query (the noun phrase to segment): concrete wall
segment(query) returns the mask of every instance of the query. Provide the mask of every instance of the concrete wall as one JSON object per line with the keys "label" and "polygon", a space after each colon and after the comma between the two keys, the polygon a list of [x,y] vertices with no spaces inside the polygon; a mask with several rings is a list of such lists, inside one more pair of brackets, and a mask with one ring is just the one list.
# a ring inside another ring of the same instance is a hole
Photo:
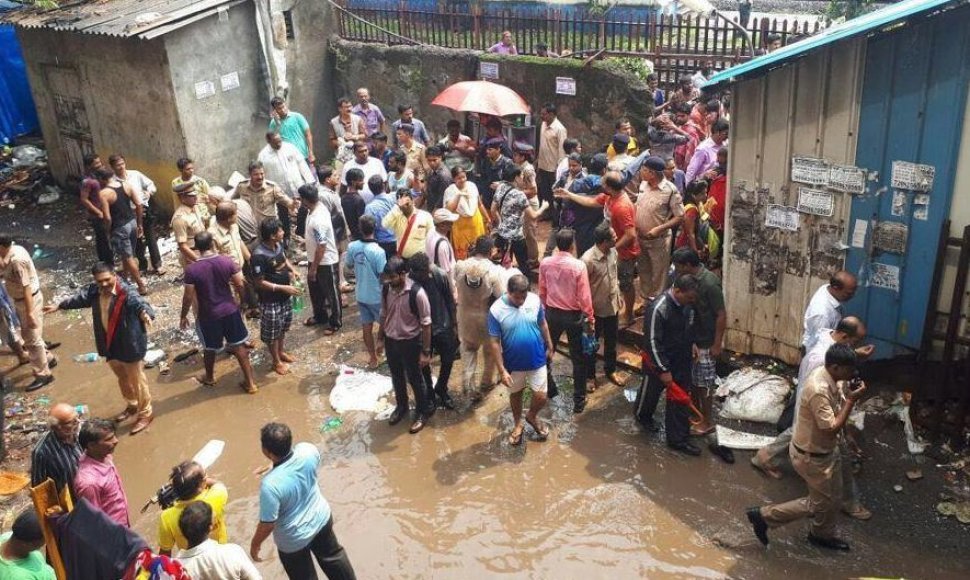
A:
{"label": "concrete wall", "polygon": [[791,156],[803,155],[851,165],[855,162],[858,107],[865,39],[859,39],[817,51],[802,60],[758,78],[742,81],[733,87],[730,145],[728,223],[725,249],[724,282],[728,311],[727,347],[741,352],[767,354],[792,363],[798,360],[804,310],[812,294],[845,259],[840,244],[845,240],[852,199],[848,194],[836,195],[834,214],[830,218],[803,214],[798,232],[764,227],[766,206],[773,203],[793,207],[797,205],[798,185],[790,181]]}
{"label": "concrete wall", "polygon": [[[270,98],[256,26],[254,6],[248,2],[228,9],[225,16],[213,15],[164,36],[170,67],[171,80],[177,105],[179,118],[185,134],[186,148],[181,154],[166,160],[172,178],[177,172],[173,162],[183,154],[195,160],[197,173],[215,184],[223,184],[234,170],[245,172],[248,164],[264,145]],[[215,94],[206,98],[198,98],[195,84],[207,81],[214,83]],[[239,87],[231,90],[222,90],[221,77],[232,73],[238,74]]]}
{"label": "concrete wall", "polygon": [[168,67],[162,42],[80,34],[41,29],[18,29],[32,90],[48,152],[52,171],[59,184],[66,185],[78,175],[79,152],[68,146],[68,140],[59,128],[55,113],[55,96],[74,98],[82,105],[94,150],[105,158],[114,151],[125,154],[129,167],[144,172],[161,186],[172,178],[171,160],[184,151],[184,140],[169,79]]}
{"label": "concrete wall", "polygon": [[[433,134],[443,134],[447,120],[462,117],[447,109],[429,104],[442,89],[456,82],[476,79],[480,59],[499,62],[499,82],[515,90],[529,103],[536,115],[544,102],[553,102],[558,105],[560,118],[570,134],[583,140],[587,153],[610,142],[617,117],[628,116],[642,129],[646,117],[651,111],[651,104],[644,99],[644,86],[631,76],[601,61],[584,68],[577,59],[542,59],[530,57],[499,57],[474,51],[423,47],[388,46],[350,42],[333,38],[331,48],[335,71],[334,82],[338,95],[353,98],[356,88],[367,85],[375,101],[390,119],[396,119],[396,105],[407,102],[417,107],[416,116],[424,121]],[[576,80],[577,96],[555,95],[556,77],[570,77]]]}

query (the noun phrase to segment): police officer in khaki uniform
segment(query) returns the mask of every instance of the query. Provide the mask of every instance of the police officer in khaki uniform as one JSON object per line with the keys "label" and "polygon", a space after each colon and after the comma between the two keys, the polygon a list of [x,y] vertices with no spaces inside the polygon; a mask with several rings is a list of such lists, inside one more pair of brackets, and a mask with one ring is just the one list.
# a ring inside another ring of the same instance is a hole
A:
{"label": "police officer in khaki uniform", "polygon": [[767,530],[808,516],[812,516],[812,526],[807,538],[810,542],[819,547],[838,550],[849,550],[849,544],[835,536],[835,519],[841,505],[841,462],[838,445],[840,433],[854,406],[866,389],[865,384],[856,378],[857,355],[848,344],[833,344],[826,353],[824,367],[817,368],[809,375],[797,401],[793,438],[789,448],[789,453],[794,470],[806,481],[809,491],[807,496],[784,503],[749,509],[746,514],[758,538],[764,545],[768,544]]}

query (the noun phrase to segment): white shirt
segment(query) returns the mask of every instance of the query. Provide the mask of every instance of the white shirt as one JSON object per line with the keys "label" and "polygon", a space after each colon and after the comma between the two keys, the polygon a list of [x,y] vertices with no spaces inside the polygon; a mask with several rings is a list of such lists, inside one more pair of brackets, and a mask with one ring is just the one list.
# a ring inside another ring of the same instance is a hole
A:
{"label": "white shirt", "polygon": [[316,208],[307,216],[305,240],[308,260],[313,260],[318,246],[322,244],[326,248],[319,265],[332,265],[340,262],[330,213],[322,203],[318,202]]}
{"label": "white shirt", "polygon": [[126,177],[123,179],[119,179],[130,186],[134,193],[138,195],[142,206],[148,207],[150,198],[157,190],[154,182],[142,173],[136,170],[126,170]]}
{"label": "white shirt", "polygon": [[258,160],[263,164],[266,175],[266,179],[275,183],[292,199],[296,199],[298,195],[298,190],[302,185],[315,182],[314,177],[305,159],[298,149],[291,143],[283,142],[279,150],[274,149],[268,144],[262,149],[258,156]]}
{"label": "white shirt", "polygon": [[698,70],[691,78],[693,86],[699,89],[703,88],[707,81],[707,78]]}
{"label": "white shirt", "polygon": [[384,183],[387,181],[387,173],[382,161],[376,158],[368,156],[367,162],[363,164],[358,163],[355,158],[344,163],[341,175],[341,185],[347,185],[346,177],[349,170],[355,168],[362,170],[364,174],[364,190],[370,193],[367,187],[370,178],[374,175],[379,175]]}
{"label": "white shirt", "polygon": [[235,544],[220,544],[210,538],[197,546],[180,552],[177,559],[182,565],[189,576],[194,580],[262,580],[262,577],[243,549]]}
{"label": "white shirt", "polygon": [[809,303],[804,316],[802,345],[804,346],[806,353],[813,348],[821,330],[835,328],[842,317],[842,305],[829,291],[829,285],[825,284],[816,291]]}
{"label": "white shirt", "polygon": [[794,416],[798,418],[798,410],[800,406],[800,397],[801,389],[806,383],[810,374],[816,369],[824,365],[826,352],[836,342],[832,337],[832,329],[825,328],[820,331],[815,344],[809,352],[803,357],[799,367],[798,378],[798,384],[796,385],[795,412]]}
{"label": "white shirt", "polygon": [[568,171],[568,156],[561,159],[556,169],[555,174],[557,183]]}
{"label": "white shirt", "polygon": [[451,203],[456,197],[459,200],[456,209],[456,213],[463,217],[473,217],[479,209],[479,193],[476,185],[468,179],[463,190],[459,190],[456,184],[452,184],[446,188],[443,196],[443,200],[446,205]]}

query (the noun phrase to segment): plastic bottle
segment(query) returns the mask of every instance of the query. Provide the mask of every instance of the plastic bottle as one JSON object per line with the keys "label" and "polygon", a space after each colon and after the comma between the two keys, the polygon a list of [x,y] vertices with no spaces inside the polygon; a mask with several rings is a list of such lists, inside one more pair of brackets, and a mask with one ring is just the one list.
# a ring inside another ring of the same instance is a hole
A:
{"label": "plastic bottle", "polygon": [[72,359],[76,362],[96,362],[99,358],[98,352],[91,352],[91,353],[75,355]]}
{"label": "plastic bottle", "polygon": [[301,281],[297,280],[293,283],[295,288],[300,291],[300,294],[292,297],[292,307],[293,311],[297,313],[302,312],[305,306],[304,296],[303,294],[304,290],[304,286]]}
{"label": "plastic bottle", "polygon": [[79,404],[75,406],[75,408],[76,412],[80,415],[85,416],[89,414],[89,406],[87,405]]}

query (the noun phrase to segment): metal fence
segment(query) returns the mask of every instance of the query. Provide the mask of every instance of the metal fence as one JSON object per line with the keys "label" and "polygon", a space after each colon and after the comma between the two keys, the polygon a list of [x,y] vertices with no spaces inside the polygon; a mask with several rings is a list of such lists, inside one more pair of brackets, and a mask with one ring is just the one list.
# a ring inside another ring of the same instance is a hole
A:
{"label": "metal fence", "polygon": [[[681,74],[693,71],[705,64],[719,70],[750,58],[750,50],[745,48],[743,35],[733,26],[722,19],[692,16],[648,14],[643,18],[620,21],[564,14],[551,9],[545,16],[505,13],[500,15],[461,12],[412,10],[402,7],[395,9],[354,8],[337,10],[340,36],[349,40],[390,44],[423,44],[451,48],[486,50],[500,40],[503,31],[511,31],[519,54],[535,55],[540,43],[556,54],[567,52],[573,56],[585,58],[600,52],[614,56],[630,56],[650,58],[663,85],[672,86]],[[778,34],[786,44],[797,38],[818,32],[823,26],[818,20],[796,20],[759,18],[751,20],[746,27],[755,49],[763,48],[769,35]]]}

